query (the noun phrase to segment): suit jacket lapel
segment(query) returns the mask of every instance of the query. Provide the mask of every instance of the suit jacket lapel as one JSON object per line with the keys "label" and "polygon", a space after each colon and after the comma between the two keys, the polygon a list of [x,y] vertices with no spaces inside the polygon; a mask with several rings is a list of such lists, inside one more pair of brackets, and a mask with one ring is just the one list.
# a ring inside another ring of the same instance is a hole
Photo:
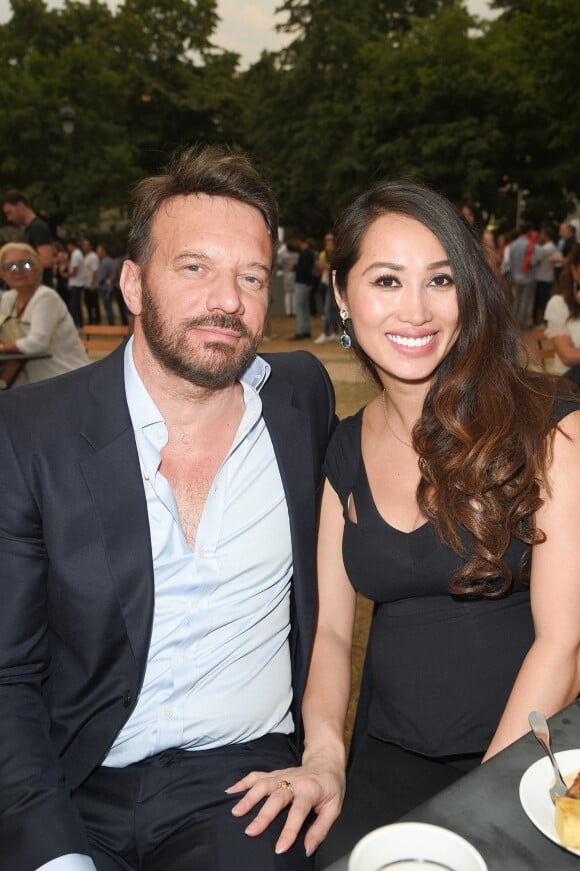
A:
{"label": "suit jacket lapel", "polygon": [[[310,422],[307,415],[292,405],[292,385],[278,378],[273,373],[261,392],[264,419],[268,428],[277,458],[288,506],[293,552],[293,587],[295,624],[292,628],[299,631],[295,640],[299,648],[300,673],[309,659],[317,602],[315,576],[315,554],[317,511],[317,503],[314,494],[316,484],[313,465]],[[305,673],[296,674],[298,698],[301,697]]]}
{"label": "suit jacket lapel", "polygon": [[89,386],[89,395],[83,436],[93,449],[81,464],[83,473],[94,500],[96,519],[117,591],[118,600],[126,625],[128,637],[141,673],[145,666],[153,615],[154,579],[147,509],[135,439],[126,401],[123,372],[123,356],[121,348],[104,361],[102,366],[95,366]]}

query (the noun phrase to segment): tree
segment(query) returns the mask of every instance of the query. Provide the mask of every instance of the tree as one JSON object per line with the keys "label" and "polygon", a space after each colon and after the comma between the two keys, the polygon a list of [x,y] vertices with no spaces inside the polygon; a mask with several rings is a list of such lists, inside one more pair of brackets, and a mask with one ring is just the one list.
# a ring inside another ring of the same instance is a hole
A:
{"label": "tree", "polygon": [[[250,70],[245,80],[254,90],[253,104],[259,108],[246,128],[249,145],[269,167],[289,223],[322,233],[354,195],[382,174],[410,174],[432,180],[452,196],[473,198],[495,182],[496,169],[489,159],[497,145],[498,133],[493,123],[481,117],[489,104],[485,92],[484,60],[480,57],[479,41],[470,34],[475,22],[459,3],[428,0],[423,2],[367,1],[288,0],[279,8],[289,16],[283,28],[297,34],[290,46],[268,60],[267,75],[262,60],[261,74],[254,79]],[[258,123],[258,111],[276,119],[265,127]],[[276,165],[267,158],[275,153]],[[458,148],[462,150],[462,159],[458,162]]]}
{"label": "tree", "polygon": [[375,39],[389,46],[411,27],[414,15],[428,16],[449,5],[453,0],[296,0],[285,0],[278,9],[288,16],[280,28],[296,35],[291,44],[276,55],[262,57],[258,67],[243,75],[243,86],[249,88],[251,97],[244,113],[244,143],[267,168],[281,203],[283,220],[294,228],[322,235],[335,220],[342,205],[367,175],[367,155],[353,147],[359,120],[358,81],[361,71],[360,57],[364,47]]}
{"label": "tree", "polygon": [[517,196],[528,189],[527,210],[536,219],[567,212],[573,192],[579,191],[579,117],[576,111],[576,49],[580,39],[580,16],[567,0],[496,0],[504,11],[497,21],[484,22],[469,15],[462,2],[371,2],[367,0],[286,0],[279,8],[288,16],[282,28],[296,36],[289,47],[274,55],[267,55],[237,83],[249,99],[242,115],[245,144],[266,168],[279,196],[285,223],[321,234],[350,199],[380,176],[409,175],[431,183],[457,202],[478,202],[506,228],[514,223]]}
{"label": "tree", "polygon": [[379,174],[413,176],[433,184],[457,202],[487,200],[496,183],[497,171],[495,155],[502,144],[502,135],[487,86],[486,65],[480,39],[473,31],[474,20],[460,5],[443,9],[434,17],[415,21],[412,28],[396,43],[373,42],[366,47],[361,58],[364,68],[359,78],[360,112],[357,145],[367,152],[374,172]]}
{"label": "tree", "polygon": [[[12,19],[0,28],[0,55],[6,73],[0,83],[0,101],[5,120],[0,148],[0,183],[4,189],[18,186],[29,193],[36,207],[71,223],[95,224],[102,207],[126,206],[134,180],[147,173],[158,171],[168,152],[184,141],[221,138],[222,106],[228,106],[230,81],[237,62],[236,55],[216,50],[210,41],[217,23],[216,0],[129,0],[114,13],[104,2],[91,0],[87,3],[68,0],[62,9],[48,11],[43,0],[12,0]],[[74,134],[67,138],[60,127],[59,110],[67,97],[77,113]]]}
{"label": "tree", "polygon": [[577,48],[580,38],[580,14],[577,6],[565,0],[522,0],[518,3],[496,0],[495,7],[504,9],[503,15],[489,26],[485,50],[489,61],[489,79],[507,144],[502,156],[503,178],[514,187],[530,191],[526,203],[526,214],[535,221],[550,217],[559,220],[571,209],[575,197],[580,195],[580,118],[576,110],[577,96]]}

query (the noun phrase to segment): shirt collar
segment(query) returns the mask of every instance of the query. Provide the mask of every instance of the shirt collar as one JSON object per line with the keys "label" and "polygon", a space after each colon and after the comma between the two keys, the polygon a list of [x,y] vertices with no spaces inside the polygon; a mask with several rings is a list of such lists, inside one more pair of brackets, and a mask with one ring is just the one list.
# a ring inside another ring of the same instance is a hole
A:
{"label": "shirt collar", "polygon": [[241,383],[249,386],[259,393],[268,379],[271,371],[271,366],[262,358],[257,355],[242,375],[240,379]]}
{"label": "shirt collar", "polygon": [[[130,415],[134,428],[142,428],[152,424],[163,422],[164,418],[146,389],[135,365],[132,351],[134,338],[131,336],[125,348],[124,355],[124,377],[126,394]],[[244,387],[249,387],[259,393],[269,377],[271,370],[270,364],[257,355],[252,362],[240,377],[240,381]]]}

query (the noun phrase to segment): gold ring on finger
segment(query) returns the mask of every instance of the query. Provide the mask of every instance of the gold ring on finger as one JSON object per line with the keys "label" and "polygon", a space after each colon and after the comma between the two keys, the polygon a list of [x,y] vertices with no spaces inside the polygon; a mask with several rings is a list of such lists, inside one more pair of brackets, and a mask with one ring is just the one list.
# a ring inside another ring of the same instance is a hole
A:
{"label": "gold ring on finger", "polygon": [[281,789],[285,789],[289,790],[292,794],[294,794],[294,790],[292,784],[287,780],[279,780],[277,783],[277,788]]}

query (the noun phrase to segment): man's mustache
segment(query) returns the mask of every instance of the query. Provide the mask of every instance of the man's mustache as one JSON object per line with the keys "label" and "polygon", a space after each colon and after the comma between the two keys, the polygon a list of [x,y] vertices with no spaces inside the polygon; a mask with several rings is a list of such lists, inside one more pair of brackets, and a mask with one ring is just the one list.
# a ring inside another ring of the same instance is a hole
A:
{"label": "man's mustache", "polygon": [[223,329],[238,332],[242,337],[250,339],[252,335],[246,325],[236,316],[218,315],[213,316],[192,318],[186,322],[186,328],[194,328],[205,327]]}

